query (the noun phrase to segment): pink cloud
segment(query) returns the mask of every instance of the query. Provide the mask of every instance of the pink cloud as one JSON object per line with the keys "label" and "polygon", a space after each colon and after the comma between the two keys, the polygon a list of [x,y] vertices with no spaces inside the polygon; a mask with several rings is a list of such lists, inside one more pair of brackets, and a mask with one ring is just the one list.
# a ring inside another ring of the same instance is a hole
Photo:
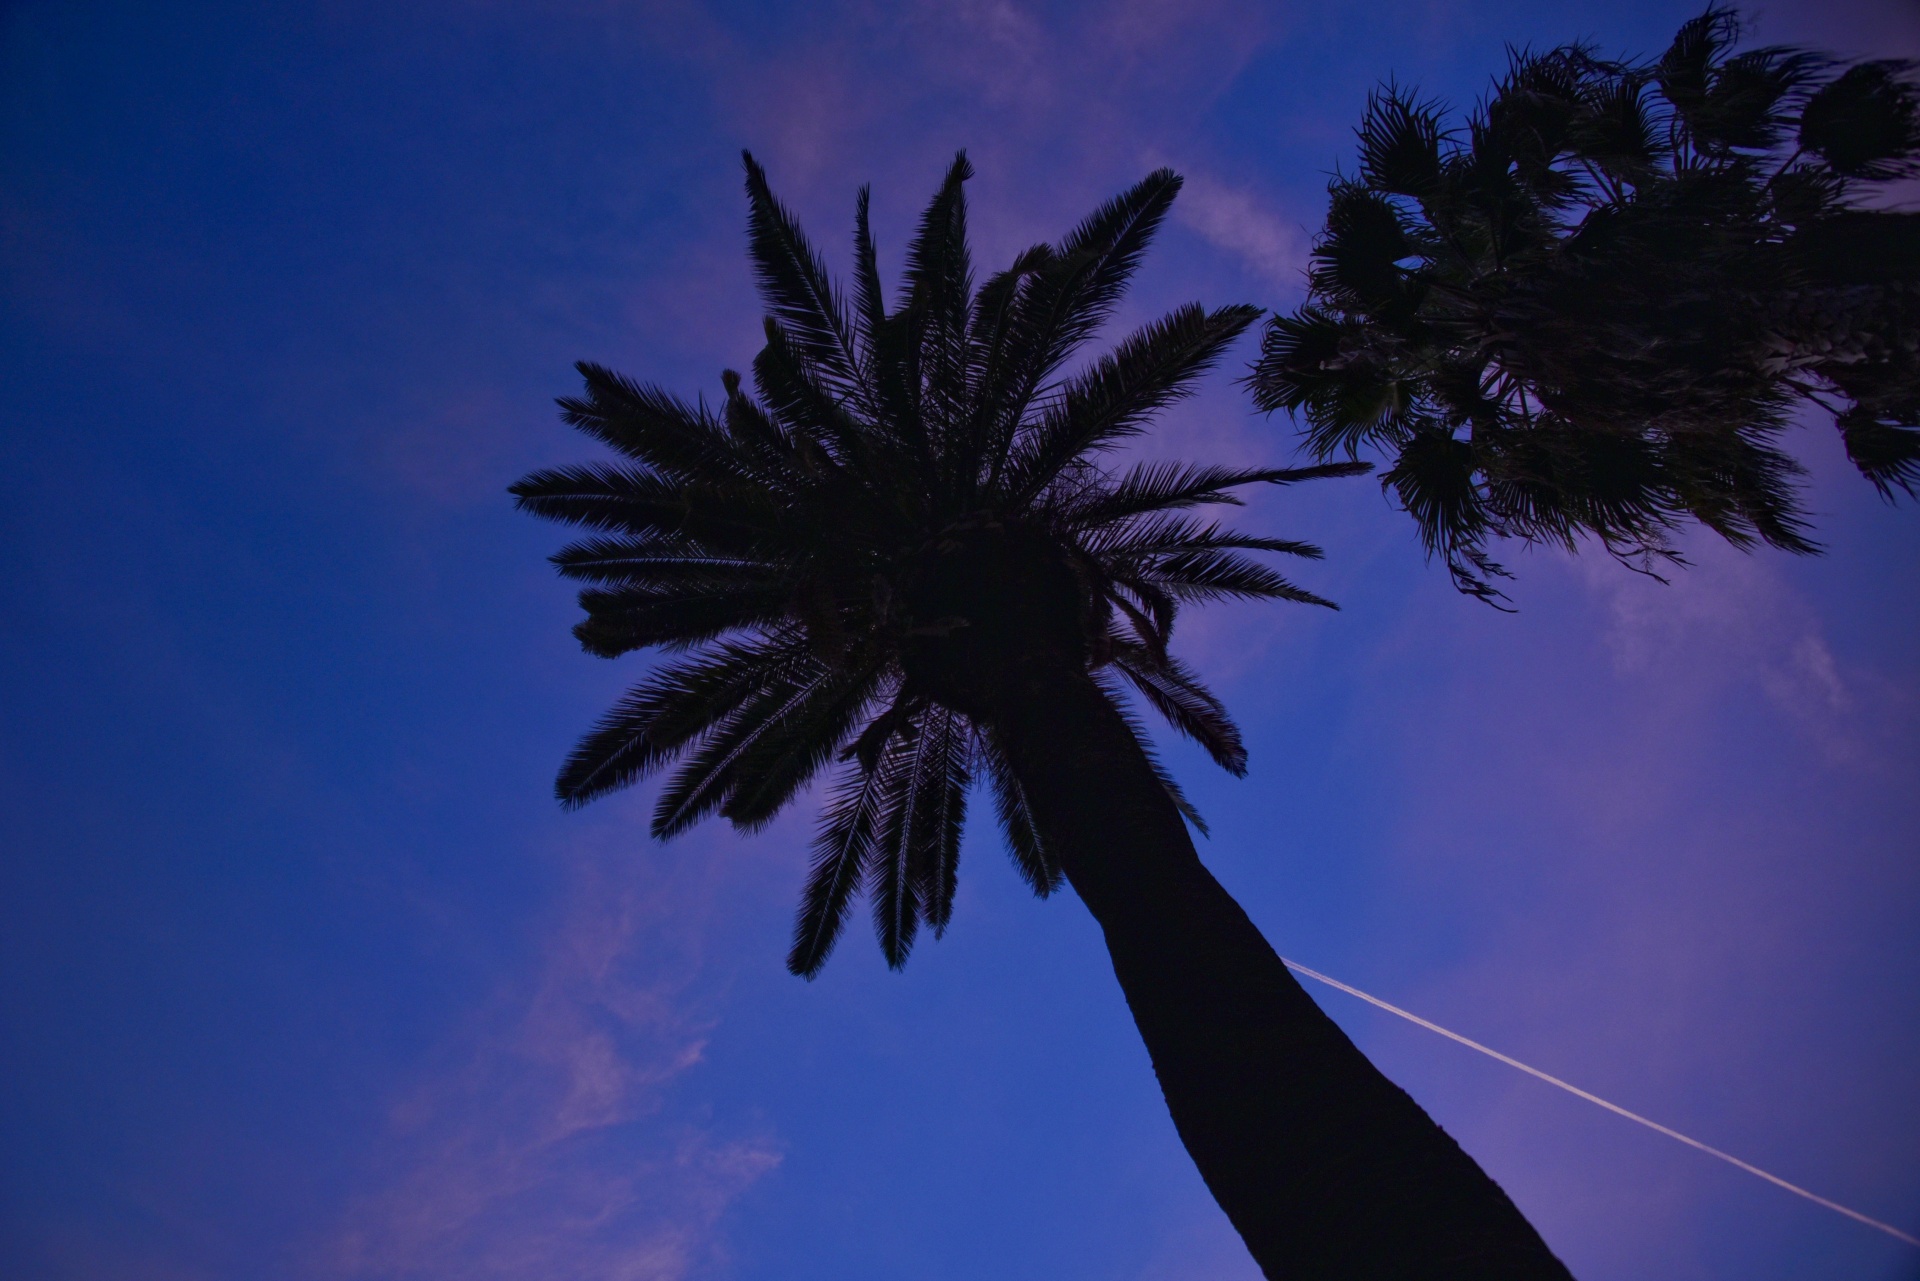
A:
{"label": "pink cloud", "polygon": [[1908,720],[1911,692],[1889,674],[1848,666],[1834,655],[1817,608],[1790,585],[1777,556],[1738,553],[1715,538],[1695,538],[1688,549],[1692,567],[1675,572],[1666,586],[1591,554],[1572,562],[1582,584],[1602,603],[1609,621],[1602,636],[1618,676],[1633,683],[1684,681],[1692,690],[1718,692],[1750,680],[1835,764],[1866,765],[1882,757],[1879,748]]}
{"label": "pink cloud", "polygon": [[1291,290],[1299,286],[1308,255],[1309,237],[1301,227],[1261,201],[1254,193],[1219,181],[1203,173],[1188,173],[1176,212],[1179,219],[1212,245],[1238,258],[1261,283]]}
{"label": "pink cloud", "polygon": [[644,892],[637,887],[624,834],[610,842],[624,853],[580,855],[570,900],[547,938],[540,977],[530,992],[504,995],[450,1071],[435,1072],[397,1105],[378,1171],[351,1204],[315,1272],[328,1278],[498,1278],[504,1281],[561,1276],[588,1281],[674,1281],[695,1274],[725,1252],[717,1223],[738,1197],[781,1161],[780,1146],[766,1134],[726,1135],[677,1117],[668,1106],[673,1087],[699,1064],[712,1019],[696,992],[708,875],[699,861],[678,860]]}
{"label": "pink cloud", "polygon": [[[1016,156],[1046,178],[1021,201],[1021,222],[1079,216],[1086,197],[1076,192],[1091,175],[1136,163],[1142,148],[1175,136],[1230,84],[1273,33],[1272,9],[1242,0],[1215,0],[1179,5],[1143,0],[1051,14],[1008,0],[884,5],[854,1],[822,10],[805,45],[764,60],[737,48],[724,55],[727,93],[717,104],[795,195],[847,201],[856,182],[874,178],[878,210],[887,207],[893,173],[918,172],[952,146],[971,146],[984,174]],[[1036,235],[1056,236],[1064,227],[1033,225],[1000,245],[992,229],[1001,215],[986,214],[981,249],[1009,253]],[[914,189],[903,201],[910,208],[926,194]]]}

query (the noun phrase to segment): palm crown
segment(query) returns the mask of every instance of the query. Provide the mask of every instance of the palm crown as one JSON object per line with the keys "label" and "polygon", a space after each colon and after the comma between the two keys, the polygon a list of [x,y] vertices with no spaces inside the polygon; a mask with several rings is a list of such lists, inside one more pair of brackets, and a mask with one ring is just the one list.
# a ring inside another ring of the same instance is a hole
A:
{"label": "palm crown", "polygon": [[1221,703],[1167,647],[1183,604],[1230,596],[1327,604],[1244,553],[1319,556],[1310,544],[1238,534],[1193,513],[1246,485],[1352,472],[1354,464],[1279,470],[1153,463],[1108,467],[1101,458],[1192,387],[1259,315],[1255,308],[1184,306],[1137,331],[1078,373],[1062,375],[1067,360],[1107,319],[1181,184],[1163,169],[1096,211],[1059,244],[1034,246],[975,290],[967,245],[964,152],[929,205],[906,252],[904,289],[891,312],[883,299],[864,189],[856,206],[854,289],[847,299],[749,154],[750,252],[767,315],[750,394],[737,373],[723,373],[724,400],[710,408],[583,362],[584,395],[560,400],[564,419],[610,446],[623,458],[538,471],[512,487],[523,509],[597,531],[552,557],[563,576],[586,581],[576,635],[588,652],[609,657],[655,645],[675,653],[615,705],[569,756],[555,784],[560,799],[575,806],[679,761],[657,802],[652,831],[664,839],[717,812],[744,829],[764,824],[822,770],[839,763],[820,828],[788,966],[809,977],[824,963],[856,894],[867,891],[888,963],[902,965],[922,922],[938,933],[948,922],[969,785],[984,774],[1017,867],[1041,895],[1063,875],[987,725],[965,701],[919,677],[914,646],[989,621],[943,612],[925,588],[943,551],[989,532],[1039,547],[1072,573],[1086,664],[1114,697],[1122,680],[1229,771],[1244,771],[1245,747]]}
{"label": "palm crown", "polygon": [[1870,62],[1844,69],[1806,52],[1776,48],[1734,53],[1735,18],[1715,9],[1684,25],[1667,53],[1647,64],[1603,61],[1581,46],[1521,56],[1459,135],[1444,129],[1441,109],[1392,87],[1374,97],[1360,131],[1359,174],[1334,181],[1326,228],[1315,251],[1308,305],[1270,323],[1252,382],[1261,407],[1299,412],[1309,446],[1323,458],[1377,446],[1394,461],[1382,477],[1464,589],[1492,598],[1487,540],[1504,536],[1572,544],[1585,533],[1642,568],[1676,556],[1669,538],[1689,518],[1735,542],[1812,551],[1795,493],[1799,466],[1776,442],[1802,401],[1833,411],[1852,461],[1888,497],[1920,476],[1920,215],[1863,209],[1860,196],[1916,171],[1920,116],[1904,63]]}

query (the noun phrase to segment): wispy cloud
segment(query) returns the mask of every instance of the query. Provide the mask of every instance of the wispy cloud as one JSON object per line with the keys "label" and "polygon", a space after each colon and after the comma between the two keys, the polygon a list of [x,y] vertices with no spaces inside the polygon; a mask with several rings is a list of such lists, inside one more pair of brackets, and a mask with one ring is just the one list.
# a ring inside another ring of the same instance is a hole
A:
{"label": "wispy cloud", "polygon": [[1250,273],[1268,283],[1290,289],[1298,286],[1307,259],[1308,237],[1299,226],[1246,189],[1228,185],[1202,173],[1188,173],[1176,216],[1212,245],[1238,258]]}
{"label": "wispy cloud", "polygon": [[1835,763],[1862,763],[1874,758],[1869,744],[1892,730],[1887,712],[1907,701],[1902,689],[1877,672],[1848,670],[1833,652],[1815,608],[1790,586],[1774,559],[1737,552],[1712,539],[1700,538],[1689,549],[1692,566],[1677,572],[1668,585],[1629,572],[1597,555],[1577,560],[1582,581],[1604,601],[1609,623],[1603,636],[1618,674],[1641,682],[1654,675],[1665,681],[1717,688],[1750,678]]}
{"label": "wispy cloud", "polygon": [[724,1253],[715,1225],[738,1196],[781,1161],[779,1146],[766,1135],[723,1135],[672,1114],[669,1088],[700,1063],[710,1022],[693,993],[699,974],[698,886],[671,879],[644,893],[608,859],[583,858],[570,901],[547,942],[540,979],[530,994],[503,999],[454,1070],[436,1073],[395,1108],[381,1175],[352,1205],[319,1272],[337,1278],[577,1278],[581,1281],[681,1281]]}
{"label": "wispy cloud", "polygon": [[[1050,220],[1064,210],[1078,215],[1084,179],[1130,166],[1142,150],[1184,139],[1193,121],[1231,84],[1274,33],[1273,7],[1242,0],[1202,0],[1181,5],[1145,0],[1064,9],[997,0],[887,4],[850,0],[822,11],[803,47],[783,46],[773,58],[742,50],[727,54],[729,92],[718,106],[795,195],[817,185],[819,196],[843,199],[849,171],[876,180],[876,196],[883,206],[897,174],[920,174],[930,147],[971,146],[985,165],[1023,182],[1025,216]],[[1008,160],[1025,172],[1003,173]]]}

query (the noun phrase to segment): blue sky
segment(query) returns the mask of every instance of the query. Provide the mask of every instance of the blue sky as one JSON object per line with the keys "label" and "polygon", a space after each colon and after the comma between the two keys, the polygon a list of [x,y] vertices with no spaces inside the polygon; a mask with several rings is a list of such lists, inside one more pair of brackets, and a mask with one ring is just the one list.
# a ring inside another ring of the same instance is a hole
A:
{"label": "blue sky", "polygon": [[[543,563],[559,532],[512,513],[503,487],[531,467],[591,453],[553,417],[579,357],[694,393],[756,349],[737,152],[749,145],[841,265],[856,187],[871,181],[885,262],[957,146],[970,149],[977,260],[998,263],[1162,163],[1189,180],[1124,320],[1189,300],[1292,306],[1311,229],[1370,86],[1390,75],[1463,103],[1482,91],[1510,42],[1655,50],[1693,9],[1669,3],[1016,3],[755,5],[600,1],[119,5],[25,2],[0,12],[0,878],[0,1272],[32,1281],[1002,1278],[1251,1279],[1257,1275],[1180,1150],[1089,918],[1070,896],[1034,901],[979,821],[968,840],[953,928],[895,974],[857,931],[811,985],[781,967],[812,804],[753,839],[711,826],[663,847],[645,837],[646,789],[568,815],[550,800],[550,776],[574,736],[645,666],[580,655],[570,594]],[[1826,556],[1742,555],[1700,540],[1693,569],[1665,588],[1595,558],[1519,553],[1516,616],[1456,596],[1370,481],[1331,482],[1262,496],[1243,522],[1328,548],[1301,580],[1345,609],[1220,609],[1186,626],[1183,646],[1241,715],[1254,759],[1237,781],[1178,743],[1168,755],[1214,827],[1202,854],[1282,951],[1911,1232],[1920,1227],[1920,667],[1920,511],[1880,503],[1820,425],[1799,435]],[[1332,992],[1314,995],[1490,1169],[1585,1281],[1916,1277],[1919,1253]],[[1793,1],[1754,11],[1758,35],[1861,55],[1920,54],[1911,0]],[[1255,416],[1227,370],[1142,447],[1175,458],[1287,459],[1287,424]]]}

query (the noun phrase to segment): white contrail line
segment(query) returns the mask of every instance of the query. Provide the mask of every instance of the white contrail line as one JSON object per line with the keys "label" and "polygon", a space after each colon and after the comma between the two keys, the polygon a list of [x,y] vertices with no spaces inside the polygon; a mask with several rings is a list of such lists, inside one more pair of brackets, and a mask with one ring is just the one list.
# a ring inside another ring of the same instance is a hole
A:
{"label": "white contrail line", "polygon": [[1715,1157],[1790,1192],[1914,1246],[1920,1246],[1920,1238],[1798,1186],[1738,1158],[1581,1089],[1569,1083],[1324,974],[1281,957],[1287,967],[1488,1056],[1623,1117]]}

